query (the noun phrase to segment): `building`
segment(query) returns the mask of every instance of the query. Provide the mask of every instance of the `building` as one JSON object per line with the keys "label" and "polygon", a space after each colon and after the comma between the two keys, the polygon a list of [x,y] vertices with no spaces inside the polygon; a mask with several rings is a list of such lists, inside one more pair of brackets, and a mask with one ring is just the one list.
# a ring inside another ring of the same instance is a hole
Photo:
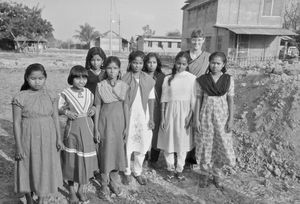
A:
{"label": "building", "polygon": [[181,49],[181,37],[177,37],[157,36],[148,36],[150,37],[144,36],[138,36],[137,39],[137,49],[147,53],[150,52],[155,52],[160,54],[169,55],[174,55],[178,53]]}
{"label": "building", "polygon": [[[112,50],[114,52],[128,52],[129,50],[129,41],[124,38],[123,39],[120,35],[113,31],[112,32],[108,31],[99,36],[94,40],[90,42],[90,47],[95,47],[93,46],[100,47],[105,51],[110,51],[110,46]],[[112,36],[110,38],[110,34],[111,32]],[[111,45],[110,43],[111,41]]]}
{"label": "building", "polygon": [[24,36],[19,36],[14,39],[15,45],[15,50],[17,50],[20,52],[26,52],[24,53],[31,52],[41,52],[46,49],[47,49],[47,45],[48,41],[44,38],[42,37],[28,38]]}
{"label": "building", "polygon": [[289,30],[282,28],[283,22],[284,0],[240,0],[187,0],[185,5],[182,9],[183,13],[182,42],[182,49],[188,49],[190,41],[190,35],[193,29],[202,29],[206,38],[205,49],[210,52],[217,51],[221,51],[226,53],[230,60],[238,62],[244,62],[248,64],[262,60],[269,60],[278,58],[280,47],[280,36],[297,35]]}

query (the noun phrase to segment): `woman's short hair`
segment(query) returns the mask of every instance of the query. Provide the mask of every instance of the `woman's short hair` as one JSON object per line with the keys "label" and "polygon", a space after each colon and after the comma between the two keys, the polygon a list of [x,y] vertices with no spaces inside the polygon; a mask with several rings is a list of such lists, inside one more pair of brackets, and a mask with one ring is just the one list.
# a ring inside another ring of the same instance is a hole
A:
{"label": "woman's short hair", "polygon": [[195,38],[204,37],[204,36],[203,32],[199,29],[194,29],[196,30],[193,30],[191,34],[191,38]]}
{"label": "woman's short hair", "polygon": [[72,67],[69,74],[67,81],[69,85],[73,85],[73,79],[79,77],[84,77],[88,78],[88,73],[87,68],[86,70],[83,66],[79,65],[76,65]]}

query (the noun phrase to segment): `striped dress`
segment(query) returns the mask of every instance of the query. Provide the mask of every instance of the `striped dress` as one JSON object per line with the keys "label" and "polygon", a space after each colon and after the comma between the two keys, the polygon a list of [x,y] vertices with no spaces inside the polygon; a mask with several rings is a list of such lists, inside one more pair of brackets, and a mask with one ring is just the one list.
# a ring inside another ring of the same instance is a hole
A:
{"label": "striped dress", "polygon": [[66,109],[77,113],[78,117],[74,120],[68,119],[67,124],[65,128],[64,140],[65,150],[62,154],[62,163],[63,175],[64,179],[76,182],[82,184],[88,183],[89,179],[94,176],[93,172],[98,169],[97,155],[96,151],[96,147],[93,140],[93,132],[94,126],[93,122],[91,118],[87,116],[88,111],[92,106],[94,97],[92,93],[86,88],[84,88],[83,92],[74,92],[71,88],[67,88],[60,94],[59,105],[59,110],[64,110]]}

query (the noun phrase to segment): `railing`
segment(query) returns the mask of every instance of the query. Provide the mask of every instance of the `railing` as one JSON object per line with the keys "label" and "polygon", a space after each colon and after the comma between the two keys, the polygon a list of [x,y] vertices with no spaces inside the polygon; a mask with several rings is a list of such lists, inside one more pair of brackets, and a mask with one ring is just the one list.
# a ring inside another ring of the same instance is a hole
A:
{"label": "railing", "polygon": [[273,62],[277,60],[279,58],[275,56],[272,57],[236,57],[228,57],[228,64],[242,66],[242,67],[255,65],[261,63]]}

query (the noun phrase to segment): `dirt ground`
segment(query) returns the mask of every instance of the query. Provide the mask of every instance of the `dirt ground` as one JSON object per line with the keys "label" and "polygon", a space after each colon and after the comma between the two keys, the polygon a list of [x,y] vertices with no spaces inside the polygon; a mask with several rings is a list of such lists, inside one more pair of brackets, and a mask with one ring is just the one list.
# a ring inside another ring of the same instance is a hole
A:
{"label": "dirt ground", "polygon": [[[118,181],[123,190],[123,195],[119,197],[112,195],[110,199],[103,199],[99,191],[100,184],[92,180],[86,188],[87,195],[90,199],[88,203],[126,203],[181,203],[254,204],[258,203],[265,204],[273,204],[300,203],[300,118],[300,65],[281,65],[268,63],[255,66],[242,68],[232,65],[229,71],[234,77],[236,85],[235,90],[235,111],[234,138],[238,164],[233,174],[224,169],[225,178],[221,180],[221,187],[217,188],[213,185],[203,188],[198,187],[201,182],[199,174],[190,170],[184,170],[186,180],[181,182],[168,182],[164,179],[166,174],[166,165],[161,155],[156,169],[148,168],[146,164],[143,174],[148,180],[147,186],[141,186],[134,180],[130,186],[124,186],[119,177]],[[45,66],[48,74],[47,87],[58,93],[67,86],[66,80],[70,68],[76,64],[84,65],[86,51],[50,50],[38,55],[34,54],[28,55],[14,53],[0,52],[0,183],[0,203],[19,203],[25,200],[21,195],[13,194],[14,164],[13,160],[14,150],[14,141],[12,129],[11,99],[18,91],[23,82],[24,69],[31,63],[38,62]],[[65,187],[61,187],[58,194],[48,197],[48,203],[68,203],[67,198],[68,192]],[[125,54],[122,58],[122,69],[126,70],[127,62]],[[164,62],[166,72],[169,64]]]}

